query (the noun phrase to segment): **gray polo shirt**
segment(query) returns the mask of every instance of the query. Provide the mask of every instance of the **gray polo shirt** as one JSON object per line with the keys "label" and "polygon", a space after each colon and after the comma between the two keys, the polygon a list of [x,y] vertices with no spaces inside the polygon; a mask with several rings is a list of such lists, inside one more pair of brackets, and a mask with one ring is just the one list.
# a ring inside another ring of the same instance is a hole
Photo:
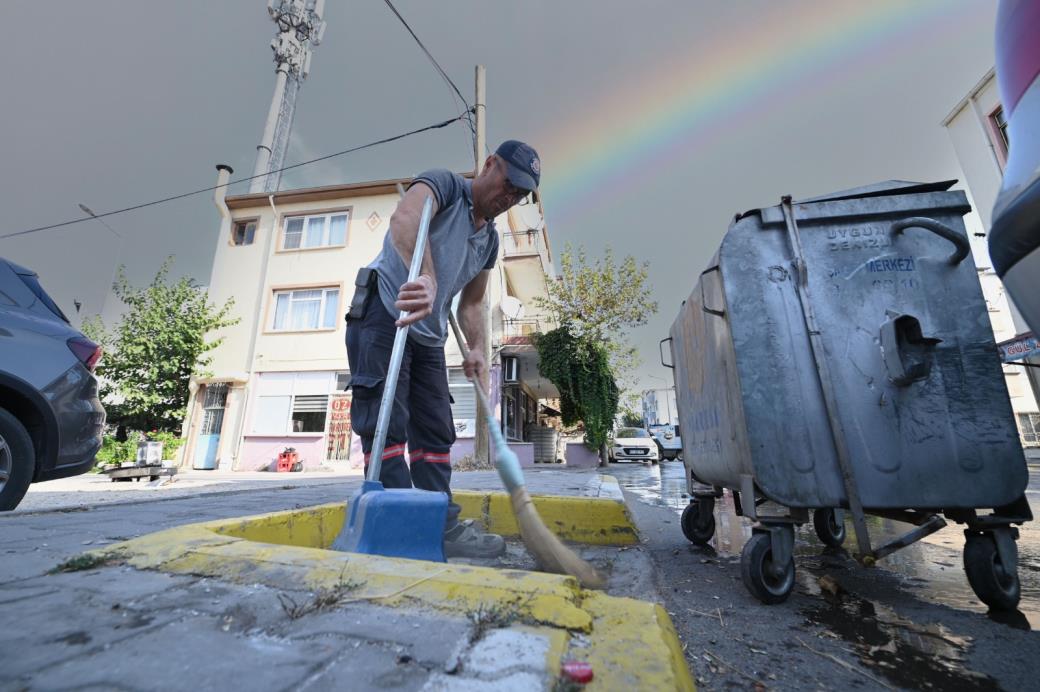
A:
{"label": "gray polo shirt", "polygon": [[[430,222],[428,241],[437,279],[437,292],[431,315],[412,325],[408,337],[425,346],[441,346],[446,342],[448,333],[448,312],[455,296],[483,270],[493,268],[497,259],[499,240],[493,221],[489,220],[480,231],[475,231],[472,219],[471,181],[447,170],[436,169],[420,173],[411,183],[423,182],[433,190],[439,210]],[[377,271],[379,295],[386,310],[395,317],[400,313],[394,306],[401,285],[407,281],[408,268],[399,255],[388,232],[385,236],[382,251],[369,266]]]}

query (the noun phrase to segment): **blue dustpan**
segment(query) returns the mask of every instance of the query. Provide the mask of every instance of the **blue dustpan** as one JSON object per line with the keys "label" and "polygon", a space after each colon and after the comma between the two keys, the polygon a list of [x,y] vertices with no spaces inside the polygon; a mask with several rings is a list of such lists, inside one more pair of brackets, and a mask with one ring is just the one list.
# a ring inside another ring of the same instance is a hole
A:
{"label": "blue dustpan", "polygon": [[[448,494],[441,492],[433,492],[415,489],[385,489],[380,480],[381,464],[398,377],[407,337],[408,325],[397,328],[379,411],[367,478],[347,506],[347,518],[341,531],[331,546],[333,550],[444,562],[443,541],[448,505]],[[417,279],[424,253],[432,209],[432,199],[428,197],[424,205],[412,258],[408,281]]]}
{"label": "blue dustpan", "polygon": [[349,503],[347,520],[342,531],[331,546],[332,550],[444,562],[443,537],[447,517],[448,497],[446,493],[411,489],[385,489],[379,481],[366,480]]}

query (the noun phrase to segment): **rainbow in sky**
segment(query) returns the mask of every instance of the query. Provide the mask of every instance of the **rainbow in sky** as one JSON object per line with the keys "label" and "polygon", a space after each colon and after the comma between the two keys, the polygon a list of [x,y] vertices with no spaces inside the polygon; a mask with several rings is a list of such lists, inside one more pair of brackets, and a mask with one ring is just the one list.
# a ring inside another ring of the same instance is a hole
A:
{"label": "rainbow in sky", "polygon": [[833,85],[844,75],[894,52],[912,53],[921,35],[942,37],[952,22],[962,22],[976,16],[979,8],[974,0],[864,0],[856,4],[815,3],[811,12],[795,12],[787,2],[771,2],[766,10],[756,15],[741,35],[721,35],[693,46],[691,52],[664,66],[654,64],[653,80],[639,87],[640,98],[622,100],[607,94],[554,130],[535,139],[541,152],[549,154],[545,189],[555,221],[565,220],[606,199],[616,199],[678,163],[692,160],[699,149],[748,126],[761,107],[805,97],[806,93]]}

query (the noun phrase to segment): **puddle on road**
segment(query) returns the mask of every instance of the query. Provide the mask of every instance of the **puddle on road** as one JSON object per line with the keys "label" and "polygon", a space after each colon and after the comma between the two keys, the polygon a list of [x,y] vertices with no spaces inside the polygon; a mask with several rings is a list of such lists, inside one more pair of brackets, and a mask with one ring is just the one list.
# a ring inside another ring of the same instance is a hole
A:
{"label": "puddle on road", "polygon": [[[801,610],[808,624],[815,625],[851,644],[861,662],[899,686],[917,689],[1000,690],[994,678],[966,669],[966,658],[972,642],[970,638],[955,635],[942,625],[936,624],[922,626],[901,617],[885,606],[848,594],[838,597],[826,596],[822,605]],[[825,596],[816,587],[817,595]]]}
{"label": "puddle on road", "polygon": [[[946,528],[883,559],[875,569],[883,569],[899,575],[906,587],[919,597],[933,603],[985,614],[996,622],[1019,629],[1040,629],[1040,527],[1036,521],[1020,527],[1019,567],[1022,595],[1019,611],[1004,613],[987,610],[968,585],[962,567],[963,527],[950,522]],[[625,490],[635,495],[646,504],[668,508],[680,514],[690,501],[686,491],[683,463],[666,462],[658,465],[612,464],[610,470]],[[738,556],[751,534],[751,522],[736,515],[732,495],[727,491],[715,504],[716,532],[710,546],[721,555]],[[796,554],[799,566],[811,568],[811,563],[832,551],[819,541],[810,523],[796,529]],[[876,517],[868,517],[868,525],[873,544],[880,545],[909,531],[912,526]],[[1040,496],[1034,489],[1040,487],[1040,473],[1031,469],[1029,498],[1035,514],[1040,514],[1037,501]],[[855,545],[851,524],[847,522],[848,545]],[[849,558],[847,565],[831,567],[862,569]]]}

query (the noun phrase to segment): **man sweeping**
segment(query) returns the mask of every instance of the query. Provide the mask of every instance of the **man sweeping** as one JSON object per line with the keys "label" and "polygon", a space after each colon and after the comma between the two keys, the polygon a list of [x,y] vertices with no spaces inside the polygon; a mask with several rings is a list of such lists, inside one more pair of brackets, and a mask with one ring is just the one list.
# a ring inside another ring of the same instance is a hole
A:
{"label": "man sweeping", "polygon": [[[483,355],[487,337],[482,307],[490,273],[496,261],[500,241],[492,220],[536,189],[540,178],[540,160],[532,146],[510,139],[489,156],[481,173],[471,181],[447,170],[433,169],[417,175],[395,210],[379,256],[358,274],[356,291],[348,315],[346,341],[353,393],[351,412],[352,427],[361,438],[367,472],[380,403],[397,326],[410,325],[388,429],[379,481],[387,488],[415,488],[450,493],[450,449],[456,438],[450,403],[444,347],[449,334],[448,317],[455,296],[459,296],[457,315],[470,349],[463,365],[467,377],[477,377],[487,392],[487,365]],[[502,536],[482,532],[472,521],[458,522],[459,506],[450,501],[444,538],[446,557],[497,557],[506,550]],[[419,278],[412,282],[406,281],[425,199],[433,199],[433,214]],[[409,313],[402,321],[395,318],[401,310]],[[406,444],[410,465],[405,463]]]}

